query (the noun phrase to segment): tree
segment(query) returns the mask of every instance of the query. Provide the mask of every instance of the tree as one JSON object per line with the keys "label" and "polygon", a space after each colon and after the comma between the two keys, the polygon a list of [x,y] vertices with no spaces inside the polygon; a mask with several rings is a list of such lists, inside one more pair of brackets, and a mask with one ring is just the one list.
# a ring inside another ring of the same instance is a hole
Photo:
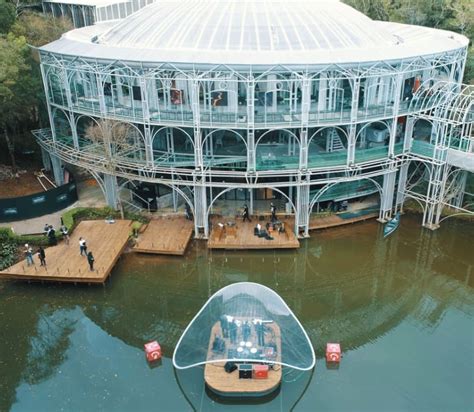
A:
{"label": "tree", "polygon": [[129,142],[132,130],[131,126],[125,123],[118,121],[103,119],[96,123],[92,123],[86,130],[86,137],[92,141],[104,147],[109,165],[109,167],[113,167],[114,155],[126,148],[130,146]]}
{"label": "tree", "polygon": [[374,20],[386,21],[389,20],[389,14],[390,0],[345,0],[345,3],[356,9],[369,17]]}
{"label": "tree", "polygon": [[38,13],[29,11],[24,11],[18,18],[12,28],[12,32],[17,36],[24,36],[27,40],[28,44],[39,47],[51,42],[60,38],[63,33],[73,29],[72,23],[69,19],[63,18],[56,18],[51,15]]}
{"label": "tree", "polygon": [[11,27],[15,21],[16,14],[16,10],[14,5],[10,3],[5,0],[0,0],[0,34],[4,34],[8,33]]}
{"label": "tree", "polygon": [[29,51],[24,37],[16,37],[11,33],[4,37],[0,37],[0,131],[3,133],[12,164],[13,171],[16,171],[16,164],[14,152],[14,141],[10,136],[9,132],[13,125],[24,112],[23,104],[28,104],[23,99],[28,95],[24,93],[24,85],[21,84],[23,77],[27,74],[29,67],[27,60],[29,55]]}

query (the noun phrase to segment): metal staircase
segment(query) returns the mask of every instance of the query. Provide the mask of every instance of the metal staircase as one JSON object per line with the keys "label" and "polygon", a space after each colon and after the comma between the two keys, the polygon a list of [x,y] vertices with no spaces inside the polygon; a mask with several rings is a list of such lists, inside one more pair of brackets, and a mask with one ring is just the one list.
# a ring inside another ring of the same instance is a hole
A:
{"label": "metal staircase", "polygon": [[344,144],[343,143],[336,129],[332,128],[333,129],[330,129],[327,135],[326,142],[326,151],[328,152],[332,152],[345,150]]}

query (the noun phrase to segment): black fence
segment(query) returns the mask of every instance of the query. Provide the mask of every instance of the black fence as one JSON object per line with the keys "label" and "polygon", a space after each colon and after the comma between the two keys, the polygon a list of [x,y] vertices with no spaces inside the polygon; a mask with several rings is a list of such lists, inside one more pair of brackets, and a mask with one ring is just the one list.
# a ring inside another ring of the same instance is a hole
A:
{"label": "black fence", "polygon": [[78,200],[76,186],[76,182],[70,182],[57,188],[27,196],[12,198],[0,199],[0,222],[6,222],[33,218],[52,213],[65,208]]}

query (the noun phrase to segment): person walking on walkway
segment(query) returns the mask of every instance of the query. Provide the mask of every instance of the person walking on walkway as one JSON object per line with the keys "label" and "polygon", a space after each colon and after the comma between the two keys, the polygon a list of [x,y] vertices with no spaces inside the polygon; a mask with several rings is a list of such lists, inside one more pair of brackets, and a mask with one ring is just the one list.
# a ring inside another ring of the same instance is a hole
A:
{"label": "person walking on walkway", "polygon": [[33,257],[33,253],[32,248],[28,245],[30,244],[25,244],[25,253],[27,265],[29,266],[34,264]]}
{"label": "person walking on walkway", "polygon": [[45,254],[45,250],[40,246],[37,253],[38,257],[40,261],[40,266],[46,266]]}
{"label": "person walking on walkway", "polygon": [[244,204],[243,215],[242,213],[243,219],[243,221],[248,220],[246,221],[251,222],[250,218],[249,217],[249,212],[247,204]]}
{"label": "person walking on walkway", "polygon": [[89,264],[90,270],[91,271],[93,271],[94,270],[93,265],[94,267],[94,262],[95,260],[91,251],[89,253],[88,251],[87,258]]}
{"label": "person walking on walkway", "polygon": [[85,239],[84,240],[81,236],[79,239],[80,255],[83,256],[81,255],[87,256],[87,247]]}

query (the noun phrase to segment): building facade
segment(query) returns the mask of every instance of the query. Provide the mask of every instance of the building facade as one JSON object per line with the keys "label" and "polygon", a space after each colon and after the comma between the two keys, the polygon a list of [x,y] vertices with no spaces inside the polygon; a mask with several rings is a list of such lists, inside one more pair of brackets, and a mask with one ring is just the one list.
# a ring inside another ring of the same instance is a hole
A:
{"label": "building facade", "polygon": [[[50,158],[57,180],[61,180],[61,163],[70,163],[90,171],[98,180],[110,205],[117,208],[124,182],[147,182],[170,188],[173,196],[187,202],[194,214],[196,233],[209,234],[209,215],[216,200],[228,197],[247,202],[253,213],[255,199],[281,199],[288,213],[295,214],[295,231],[308,235],[311,213],[329,198],[349,199],[371,193],[378,193],[381,221],[391,217],[408,196],[417,200],[424,209],[423,225],[436,229],[443,206],[451,205],[462,210],[466,176],[474,171],[473,90],[461,85],[469,39],[452,32],[372,20],[339,1],[215,0],[164,1],[157,2],[114,24],[105,23],[67,32],[61,39],[39,49],[51,128],[34,131],[46,159]],[[413,189],[418,181],[423,181],[423,191]]]}

